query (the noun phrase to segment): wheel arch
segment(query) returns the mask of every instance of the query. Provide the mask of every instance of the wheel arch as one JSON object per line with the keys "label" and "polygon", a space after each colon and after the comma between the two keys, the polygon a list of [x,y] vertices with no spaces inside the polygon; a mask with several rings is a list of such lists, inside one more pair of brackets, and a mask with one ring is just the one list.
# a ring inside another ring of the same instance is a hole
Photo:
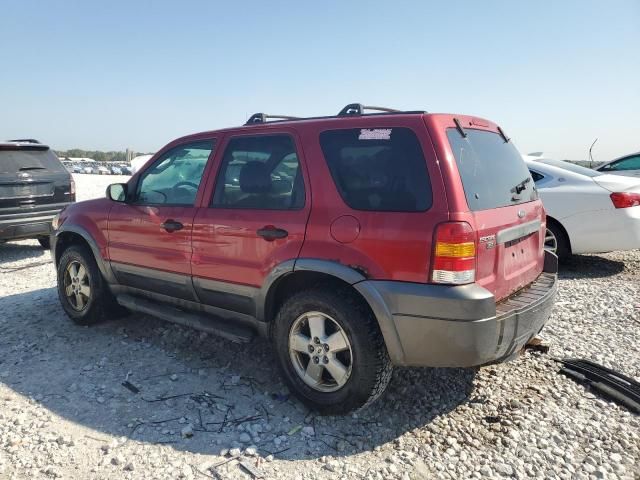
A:
{"label": "wheel arch", "polygon": [[64,227],[57,231],[52,237],[53,241],[51,246],[53,258],[56,268],[64,251],[72,245],[84,245],[90,249],[94,257],[100,271],[103,276],[108,283],[117,283],[109,264],[104,261],[97,243],[86,229],[79,226],[74,225],[72,226]]}
{"label": "wheel arch", "polygon": [[298,259],[292,267],[281,270],[279,275],[271,280],[262,290],[257,315],[259,321],[269,323],[274,319],[279,307],[289,296],[318,284],[323,283],[350,290],[354,296],[363,302],[376,319],[385,342],[386,347],[393,364],[398,365],[404,364],[404,354],[395,325],[392,314],[384,300],[363,274],[352,268],[339,263],[327,260],[307,259]]}

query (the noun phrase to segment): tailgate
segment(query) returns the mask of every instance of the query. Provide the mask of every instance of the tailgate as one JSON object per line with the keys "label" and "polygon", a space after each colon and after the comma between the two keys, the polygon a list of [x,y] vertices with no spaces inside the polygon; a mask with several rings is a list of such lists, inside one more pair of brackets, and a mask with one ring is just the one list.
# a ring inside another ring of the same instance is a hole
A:
{"label": "tailgate", "polygon": [[448,128],[447,135],[454,157],[469,211],[461,214],[470,223],[476,233],[476,282],[493,293],[497,300],[503,299],[533,282],[542,271],[544,262],[543,252],[545,219],[544,211],[528,169],[514,145],[501,133],[487,129],[467,128],[463,129]]}
{"label": "tailgate", "polygon": [[543,210],[540,200],[512,206],[472,213],[477,233],[477,253],[476,282],[493,293],[497,300],[501,300],[533,282],[539,275],[543,268],[544,258],[543,246],[544,242],[544,227],[545,223]]}

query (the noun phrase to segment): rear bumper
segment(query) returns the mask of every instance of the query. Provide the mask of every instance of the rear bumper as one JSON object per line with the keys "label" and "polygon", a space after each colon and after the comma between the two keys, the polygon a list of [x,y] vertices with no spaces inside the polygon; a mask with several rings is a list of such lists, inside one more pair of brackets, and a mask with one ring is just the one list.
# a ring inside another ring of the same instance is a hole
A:
{"label": "rear bumper", "polygon": [[30,209],[16,212],[14,208],[11,213],[0,213],[0,240],[10,240],[26,238],[33,238],[39,236],[48,236],[51,231],[51,222],[55,215],[59,213],[69,203],[48,205],[44,208]]}
{"label": "rear bumper", "polygon": [[354,285],[368,300],[378,319],[389,353],[394,364],[404,366],[453,367],[471,367],[508,360],[542,329],[551,314],[557,288],[557,260],[553,254],[546,252],[544,272],[530,285],[511,297],[497,304],[491,293],[483,288],[474,284],[456,287],[383,281],[365,281]]}

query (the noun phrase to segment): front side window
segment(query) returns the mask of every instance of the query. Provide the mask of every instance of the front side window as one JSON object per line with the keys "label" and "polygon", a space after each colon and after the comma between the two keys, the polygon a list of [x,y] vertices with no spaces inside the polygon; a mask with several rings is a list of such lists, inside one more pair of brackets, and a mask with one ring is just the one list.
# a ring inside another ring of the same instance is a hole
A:
{"label": "front side window", "polygon": [[432,203],[431,185],[422,149],[414,132],[407,128],[388,128],[354,129],[324,131],[320,135],[320,143],[330,171],[337,189],[343,200],[349,207],[356,210],[375,211],[417,212],[429,209]]}
{"label": "front side window", "polygon": [[167,205],[193,205],[207,161],[214,147],[214,140],[194,142],[178,146],[168,151],[157,160],[142,174],[134,203],[140,204]]}
{"label": "front side window", "polygon": [[280,210],[299,209],[304,206],[305,198],[304,183],[299,161],[292,138],[287,135],[262,135],[231,138],[226,148],[218,176],[211,206],[221,208],[253,209],[264,210]]}
{"label": "front side window", "polygon": [[629,157],[612,163],[601,168],[602,171],[617,171],[636,170],[640,170],[640,155],[637,156]]}

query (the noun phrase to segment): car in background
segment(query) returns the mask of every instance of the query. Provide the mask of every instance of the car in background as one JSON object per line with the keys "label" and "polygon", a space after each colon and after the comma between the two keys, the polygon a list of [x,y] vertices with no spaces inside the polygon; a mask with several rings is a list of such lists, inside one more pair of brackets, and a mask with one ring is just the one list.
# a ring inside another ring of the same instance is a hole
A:
{"label": "car in background", "polygon": [[81,167],[81,173],[86,174],[93,174],[97,173],[97,168],[91,165],[83,164]]}
{"label": "car in background", "polygon": [[124,165],[122,166],[121,167],[121,174],[124,175],[132,175],[133,172],[129,166]]}
{"label": "car in background", "polygon": [[640,179],[608,174],[567,162],[536,157],[524,156],[526,162],[547,213],[547,232],[545,238],[545,247],[558,255],[559,259],[565,260],[572,254],[603,253],[618,250],[628,250],[640,248]]}
{"label": "car in background", "polygon": [[29,238],[36,238],[44,248],[49,248],[49,236],[53,217],[75,200],[75,185],[71,175],[50,148],[33,139],[16,140],[0,143],[0,243],[9,240]]}
{"label": "car in background", "polygon": [[111,173],[110,169],[102,165],[98,165],[100,166],[97,166],[96,173],[100,175],[110,175]]}
{"label": "car in background", "polygon": [[110,165],[109,168],[110,174],[115,175],[122,175],[122,167],[118,165]]}
{"label": "car in background", "polygon": [[640,152],[636,152],[636,153],[624,156],[611,161],[597,167],[596,170],[603,173],[618,175],[640,177]]}

